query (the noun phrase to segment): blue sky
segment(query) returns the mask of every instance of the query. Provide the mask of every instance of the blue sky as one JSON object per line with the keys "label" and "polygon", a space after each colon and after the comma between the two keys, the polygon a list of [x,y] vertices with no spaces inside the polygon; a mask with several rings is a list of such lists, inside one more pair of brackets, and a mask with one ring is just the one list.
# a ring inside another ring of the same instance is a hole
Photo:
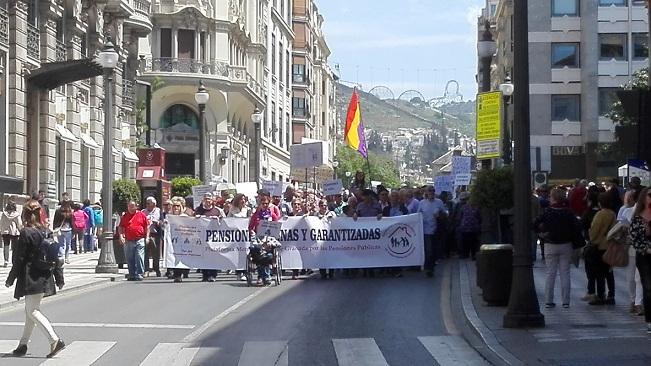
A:
{"label": "blue sky", "polygon": [[475,99],[477,87],[475,82],[476,66],[476,23],[485,0],[315,0],[320,12],[324,17],[324,33],[332,53],[329,63],[333,66],[339,63],[342,80],[360,83],[366,91],[377,85],[388,85],[397,96],[403,91],[411,89],[420,90],[427,99],[443,95],[447,81],[454,79],[458,81],[464,100]]}

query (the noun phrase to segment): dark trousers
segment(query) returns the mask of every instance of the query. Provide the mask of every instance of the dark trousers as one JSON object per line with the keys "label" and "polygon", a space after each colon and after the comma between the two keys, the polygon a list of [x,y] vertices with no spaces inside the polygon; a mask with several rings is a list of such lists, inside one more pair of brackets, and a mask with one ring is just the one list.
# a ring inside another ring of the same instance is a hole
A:
{"label": "dark trousers", "polygon": [[645,320],[647,323],[651,323],[651,255],[647,254],[636,253],[636,266],[639,272],[642,286],[643,290],[643,303],[645,315]]}
{"label": "dark trousers", "polygon": [[[156,273],[160,272],[161,241],[161,238],[157,236],[151,236],[149,241],[145,247],[145,257],[144,261],[145,265],[145,271],[147,272],[153,269]],[[152,258],[152,266],[150,269],[149,259]]]}
{"label": "dark trousers", "polygon": [[[595,275],[597,296],[601,299],[605,299],[606,291],[605,292],[606,282],[608,282],[609,288],[609,296],[614,296],[615,291],[614,286],[614,277],[611,270],[610,266],[601,260],[599,261],[595,261],[594,273]],[[598,253],[600,259],[606,251],[604,250],[599,250]],[[607,278],[610,276],[613,276],[612,281],[612,288],[611,285],[611,280]]]}
{"label": "dark trousers", "polygon": [[218,274],[218,270],[210,269],[202,269],[201,271],[203,280],[206,280],[212,277],[212,278],[216,278]]}
{"label": "dark trousers", "polygon": [[460,255],[461,258],[468,258],[469,255],[474,259],[479,247],[479,242],[480,232],[461,232],[462,243],[462,247]]}
{"label": "dark trousers", "polygon": [[426,271],[433,271],[435,266],[436,258],[435,236],[426,234],[425,233],[424,238],[425,260],[424,267]]}
{"label": "dark trousers", "polygon": [[15,244],[18,240],[19,236],[6,235],[2,235],[3,249],[3,256],[4,262],[9,262],[9,258],[10,250],[14,252]]}
{"label": "dark trousers", "polygon": [[174,268],[175,269],[172,269],[174,278],[179,278],[183,277],[188,278],[190,270],[188,269],[182,269]]}

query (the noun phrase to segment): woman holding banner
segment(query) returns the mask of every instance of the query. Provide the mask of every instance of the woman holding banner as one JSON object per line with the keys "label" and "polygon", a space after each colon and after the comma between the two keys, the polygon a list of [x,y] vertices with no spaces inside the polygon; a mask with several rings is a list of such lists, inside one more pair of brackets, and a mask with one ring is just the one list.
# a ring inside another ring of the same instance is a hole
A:
{"label": "woman holding banner", "polygon": [[[227,217],[248,218],[251,216],[251,210],[246,204],[245,196],[240,193],[235,196],[232,201],[230,208],[228,212]],[[246,281],[246,276],[244,270],[237,270],[236,273],[237,277],[242,281]]]}
{"label": "woman holding banner", "polygon": [[[172,208],[169,214],[170,215],[180,216],[187,217],[185,205],[185,200],[180,197],[173,197],[171,201],[172,205]],[[181,283],[183,278],[188,278],[190,269],[176,268],[172,268],[174,281],[176,283]],[[168,223],[165,219],[164,224],[165,227],[164,230],[167,230]]]}
{"label": "woman holding banner", "polygon": [[[322,220],[329,220],[336,217],[336,214],[328,208],[328,201],[325,199],[321,199],[318,204],[318,211],[312,215],[317,217]],[[327,278],[334,279],[334,273],[335,269],[329,268],[331,269],[319,269],[320,274],[322,279],[329,279]]]}

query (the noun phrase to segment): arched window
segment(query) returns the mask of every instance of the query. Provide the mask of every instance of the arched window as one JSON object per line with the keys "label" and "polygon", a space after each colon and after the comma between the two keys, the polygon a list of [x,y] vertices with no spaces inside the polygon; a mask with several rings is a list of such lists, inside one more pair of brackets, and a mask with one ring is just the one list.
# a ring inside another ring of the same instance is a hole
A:
{"label": "arched window", "polygon": [[169,128],[175,125],[183,123],[192,128],[198,130],[199,126],[197,114],[190,108],[188,106],[180,104],[176,104],[168,108],[164,113],[161,118],[160,124],[162,128]]}

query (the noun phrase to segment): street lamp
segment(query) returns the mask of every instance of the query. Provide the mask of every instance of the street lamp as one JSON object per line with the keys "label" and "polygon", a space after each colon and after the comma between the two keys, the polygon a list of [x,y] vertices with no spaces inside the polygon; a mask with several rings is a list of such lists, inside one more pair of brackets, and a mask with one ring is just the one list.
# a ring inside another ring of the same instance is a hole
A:
{"label": "street lamp", "polygon": [[479,92],[487,92],[491,90],[490,73],[492,58],[495,53],[497,48],[490,29],[490,22],[486,21],[484,24],[484,31],[481,36],[479,41],[477,43],[477,50],[480,63],[481,82]]}
{"label": "street lamp", "polygon": [[336,179],[337,177],[337,170],[336,172],[338,165],[339,167],[339,162],[335,160],[332,164],[333,170],[333,179]]}
{"label": "street lamp", "polygon": [[510,165],[512,161],[511,147],[511,143],[510,130],[508,120],[508,106],[512,95],[514,91],[514,86],[511,81],[511,78],[507,75],[503,83],[499,85],[499,90],[501,91],[503,98],[503,143],[502,150],[503,148],[503,163],[506,165]]}
{"label": "street lamp", "polygon": [[503,318],[503,327],[508,328],[519,328],[544,327],[545,323],[544,317],[541,313],[535,287],[533,273],[531,249],[531,189],[530,130],[529,85],[528,16],[528,0],[514,0],[513,28],[514,38],[514,83],[518,90],[514,97],[514,129],[515,150],[514,155],[514,237],[513,272],[511,289],[507,311]]}
{"label": "street lamp", "polygon": [[205,107],[209,100],[210,96],[205,87],[202,81],[200,81],[198,89],[195,95],[195,100],[198,106],[200,114],[199,115],[199,172],[200,180],[205,184],[209,183],[206,174],[206,148],[205,144],[206,132],[205,119],[204,117]]}
{"label": "street lamp", "polygon": [[95,269],[95,273],[118,273],[118,269],[113,250],[113,204],[112,200],[113,196],[114,165],[112,149],[113,145],[115,121],[113,115],[114,96],[113,95],[113,72],[118,62],[119,56],[115,49],[110,37],[107,37],[105,45],[97,57],[96,62],[103,68],[104,74],[104,89],[105,93],[104,108],[104,139],[102,163],[103,165],[102,176],[103,182],[102,186],[103,222],[103,241],[100,250],[100,254],[98,263]]}
{"label": "street lamp", "polygon": [[262,113],[257,106],[251,116],[251,120],[254,126],[255,132],[255,170],[255,181],[258,185],[260,182],[260,144],[261,140],[260,133],[260,127],[263,117]]}

